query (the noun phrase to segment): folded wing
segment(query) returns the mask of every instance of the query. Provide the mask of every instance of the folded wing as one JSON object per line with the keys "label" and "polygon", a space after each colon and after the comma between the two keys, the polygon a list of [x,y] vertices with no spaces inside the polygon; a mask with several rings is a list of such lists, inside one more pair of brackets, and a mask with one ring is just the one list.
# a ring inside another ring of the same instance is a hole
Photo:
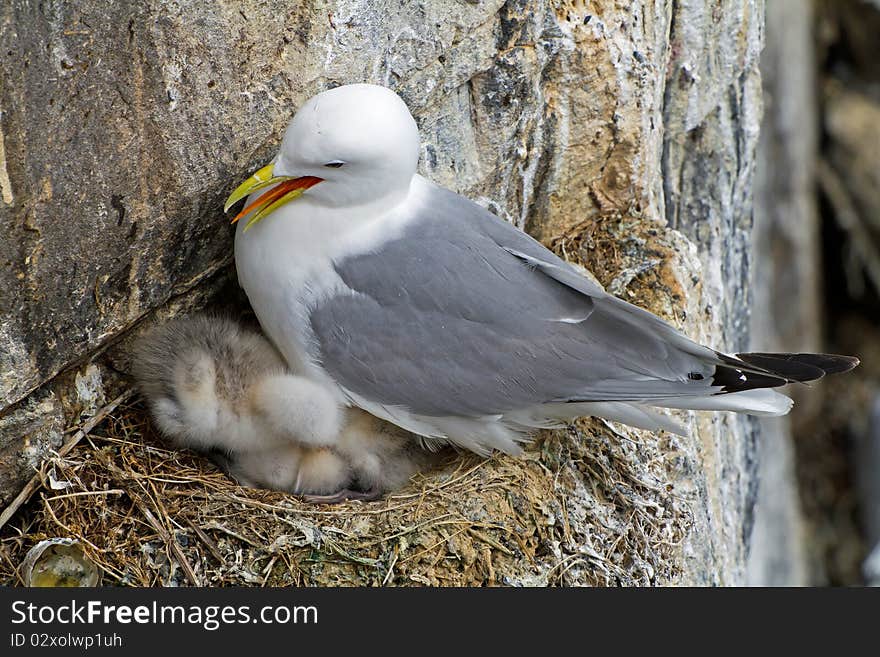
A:
{"label": "folded wing", "polygon": [[719,362],[716,353],[691,341],[655,316],[610,296],[529,237],[466,199],[439,188],[432,188],[431,202],[400,236],[369,253],[353,256],[336,263],[336,271],[351,291],[322,301],[312,312],[311,320],[323,366],[344,388],[364,398],[430,416],[485,416],[546,403],[596,401],[637,401],[713,393],[712,373]]}

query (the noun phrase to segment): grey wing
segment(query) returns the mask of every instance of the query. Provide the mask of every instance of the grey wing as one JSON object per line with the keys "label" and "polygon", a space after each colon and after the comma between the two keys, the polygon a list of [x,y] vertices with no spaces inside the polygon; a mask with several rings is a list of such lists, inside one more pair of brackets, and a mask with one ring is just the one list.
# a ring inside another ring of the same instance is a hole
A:
{"label": "grey wing", "polygon": [[402,235],[373,252],[351,257],[336,263],[336,271],[352,292],[327,299],[312,310],[311,320],[323,367],[347,390],[373,402],[403,407],[420,416],[479,416],[502,413],[545,403],[576,401],[640,401],[710,393],[711,375],[718,360],[714,351],[694,343],[651,314],[610,296],[530,237],[466,199],[440,188],[432,188],[429,216],[411,223]]}

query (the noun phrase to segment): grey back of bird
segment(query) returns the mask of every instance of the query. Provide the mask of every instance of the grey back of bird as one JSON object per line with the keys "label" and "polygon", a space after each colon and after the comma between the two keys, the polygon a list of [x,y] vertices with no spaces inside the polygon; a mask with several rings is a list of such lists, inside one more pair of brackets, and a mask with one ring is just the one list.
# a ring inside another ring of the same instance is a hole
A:
{"label": "grey back of bird", "polygon": [[345,290],[316,302],[309,319],[314,338],[314,358],[357,405],[425,437],[444,439],[482,454],[498,449],[515,454],[527,431],[583,415],[595,415],[646,429],[686,433],[686,429],[656,411],[652,407],[739,411],[777,416],[791,409],[791,399],[771,389],[788,383],[814,380],[856,366],[856,358],[822,354],[725,354],[693,341],[655,315],[606,293],[534,239],[463,197],[415,177],[431,202],[379,247],[333,261],[333,268]]}

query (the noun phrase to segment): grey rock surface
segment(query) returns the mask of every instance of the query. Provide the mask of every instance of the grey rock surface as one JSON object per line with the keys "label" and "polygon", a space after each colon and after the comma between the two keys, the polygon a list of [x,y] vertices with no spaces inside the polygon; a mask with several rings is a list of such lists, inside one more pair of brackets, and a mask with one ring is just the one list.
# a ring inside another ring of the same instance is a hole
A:
{"label": "grey rock surface", "polygon": [[[410,104],[423,134],[422,172],[548,241],[607,213],[629,212],[648,225],[668,224],[686,234],[674,274],[683,281],[682,324],[696,339],[733,350],[747,345],[750,272],[751,187],[761,107],[758,54],[762,45],[764,4],[760,0],[674,3],[605,1],[369,2],[363,0],[305,3],[271,1],[222,4],[191,0],[104,5],[85,0],[39,4],[13,0],[0,8],[0,135],[0,220],[6,238],[0,245],[0,414],[16,413],[22,400],[64,371],[87,361],[169,300],[194,295],[231,263],[231,232],[219,208],[232,183],[269,159],[296,105],[319,90],[341,83],[367,81],[391,85]],[[756,487],[754,424],[746,420],[703,414],[689,417],[695,437],[681,444],[675,486],[691,499],[692,513],[673,580],[678,583],[742,583]],[[0,441],[7,451],[19,449],[17,428]]]}
{"label": "grey rock surface", "polygon": [[15,493],[23,482],[30,478],[39,467],[46,454],[62,445],[65,418],[60,401],[52,391],[46,391],[32,396],[0,417],[0,491],[9,492],[0,499],[4,502]]}
{"label": "grey rock surface", "polygon": [[[756,175],[753,245],[755,292],[751,309],[752,336],[751,345],[754,349],[788,351],[819,351],[821,342],[821,264],[819,214],[816,205],[816,164],[818,152],[816,93],[813,34],[814,16],[811,5],[792,0],[782,0],[768,4],[766,24],[767,42],[761,61],[765,103]],[[821,387],[794,389],[798,403],[790,419],[761,418],[759,486],[752,548],[748,563],[748,584],[759,586],[796,586],[809,584],[816,556],[808,553],[807,530],[799,495],[793,439],[793,425],[808,426],[821,406]]]}

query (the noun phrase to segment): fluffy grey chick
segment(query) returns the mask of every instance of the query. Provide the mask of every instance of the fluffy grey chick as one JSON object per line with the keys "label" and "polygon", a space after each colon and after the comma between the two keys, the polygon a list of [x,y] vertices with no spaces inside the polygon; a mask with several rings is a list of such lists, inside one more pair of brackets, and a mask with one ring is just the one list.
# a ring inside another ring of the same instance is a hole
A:
{"label": "fluffy grey chick", "polygon": [[437,459],[437,455],[422,448],[412,435],[359,409],[345,409],[342,425],[333,448],[309,448],[291,444],[233,454],[224,466],[240,483],[253,487],[266,487],[301,494],[307,502],[329,504],[352,500],[370,501],[402,486],[417,472],[433,464]]}
{"label": "fluffy grey chick", "polygon": [[138,344],[133,355],[133,373],[161,432],[178,446],[192,448],[208,454],[243,485],[276,489],[304,495],[308,501],[330,503],[353,499],[374,499],[406,482],[413,473],[431,460],[409,435],[358,410],[342,410],[324,388],[291,372],[266,338],[228,319],[200,315],[167,323],[150,331]]}
{"label": "fluffy grey chick", "polygon": [[133,356],[132,371],[161,431],[179,446],[204,450],[217,449],[236,452],[263,449],[295,442],[307,446],[328,446],[334,443],[341,427],[342,411],[327,390],[307,379],[291,374],[277,352],[265,338],[227,318],[198,315],[172,321],[151,330],[136,346]]}
{"label": "fluffy grey chick", "polygon": [[334,493],[345,488],[352,476],[342,457],[328,449],[337,439],[342,425],[343,413],[328,391],[309,380],[289,373],[277,352],[266,339],[229,319],[200,315],[172,321],[151,330],[140,340],[133,353],[132,370],[160,431],[176,445],[207,453],[244,485],[273,488],[299,493]]}
{"label": "fluffy grey chick", "polygon": [[336,494],[323,496],[310,496],[309,502],[334,503],[350,499],[373,500],[406,484],[414,474],[435,464],[438,460],[438,453],[421,448],[419,441],[410,433],[356,408],[350,408],[345,411],[343,425],[333,450],[349,464],[351,469],[351,479],[347,488]]}

